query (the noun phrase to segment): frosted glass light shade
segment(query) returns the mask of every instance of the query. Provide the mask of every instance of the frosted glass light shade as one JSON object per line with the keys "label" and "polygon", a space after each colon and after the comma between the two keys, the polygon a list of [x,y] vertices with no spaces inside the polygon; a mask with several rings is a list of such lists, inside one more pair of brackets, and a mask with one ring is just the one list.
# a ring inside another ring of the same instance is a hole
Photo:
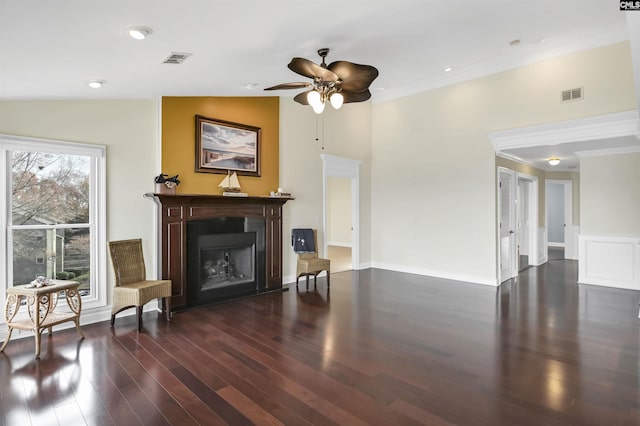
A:
{"label": "frosted glass light shade", "polygon": [[558,165],[560,163],[560,159],[558,158],[550,158],[548,161],[549,164],[553,166]]}
{"label": "frosted glass light shade", "polygon": [[343,104],[344,100],[343,94],[339,93],[333,93],[330,97],[330,102],[332,106],[336,109],[340,109]]}
{"label": "frosted glass light shade", "polygon": [[312,90],[307,95],[307,102],[314,108],[322,104],[321,100],[321,96],[319,92]]}
{"label": "frosted glass light shade", "polygon": [[320,104],[315,105],[311,105],[313,109],[316,114],[321,114],[324,110],[325,108],[325,104],[322,102],[318,103]]}

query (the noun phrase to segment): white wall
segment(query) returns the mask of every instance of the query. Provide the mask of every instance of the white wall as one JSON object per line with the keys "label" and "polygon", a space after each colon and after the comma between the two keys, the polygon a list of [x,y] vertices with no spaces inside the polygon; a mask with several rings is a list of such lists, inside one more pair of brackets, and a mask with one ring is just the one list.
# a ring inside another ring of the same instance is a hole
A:
{"label": "white wall", "polygon": [[588,235],[597,235],[640,236],[640,153],[591,157],[583,157],[580,161],[580,182],[581,198],[580,205],[581,233]]}
{"label": "white wall", "polygon": [[580,205],[581,229],[579,240],[579,282],[589,284],[640,290],[640,153],[625,154],[590,157],[582,157],[580,161],[581,170],[580,177],[581,199]]}
{"label": "white wall", "polygon": [[338,245],[347,246],[351,245],[352,232],[351,231],[351,217],[352,213],[351,202],[351,179],[335,177],[327,177],[327,212],[328,242]]}
{"label": "white wall", "polygon": [[[155,276],[155,250],[154,203],[142,197],[145,192],[154,192],[153,177],[158,174],[158,102],[154,100],[135,100],[81,101],[68,100],[64,101],[0,101],[0,133],[14,135],[103,145],[107,147],[107,240],[142,237],[148,275]],[[111,265],[107,260],[108,282],[107,287],[109,304],[111,300],[111,290],[113,283]]]}
{"label": "white wall", "polygon": [[[374,266],[496,285],[496,237],[495,158],[487,136],[488,132],[635,109],[634,86],[629,43],[620,43],[538,63],[479,79],[376,105],[373,109],[372,182],[372,258]],[[560,103],[560,91],[572,87],[583,87],[588,95],[580,102]]]}
{"label": "white wall", "polygon": [[[292,228],[301,227],[314,227],[322,236],[323,200],[322,163],[320,154],[328,154],[351,158],[363,161],[360,170],[360,267],[365,267],[370,263],[371,229],[370,217],[371,167],[371,103],[345,104],[338,112],[328,106],[322,115],[316,115],[311,108],[296,103],[290,98],[282,98],[280,104],[280,186],[296,198],[286,203],[284,210],[283,236],[285,243],[283,249],[283,274],[285,283],[295,281],[295,258],[290,245],[290,233]],[[323,240],[319,237],[318,247],[322,250]],[[320,140],[316,142],[316,135]]]}

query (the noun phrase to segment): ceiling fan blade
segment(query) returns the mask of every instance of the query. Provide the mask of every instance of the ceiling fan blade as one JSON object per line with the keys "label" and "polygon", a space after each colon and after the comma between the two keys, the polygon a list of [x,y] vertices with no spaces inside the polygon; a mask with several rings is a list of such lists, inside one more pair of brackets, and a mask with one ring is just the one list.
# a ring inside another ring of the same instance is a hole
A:
{"label": "ceiling fan blade", "polygon": [[275,90],[294,89],[298,89],[308,87],[312,85],[311,83],[305,82],[292,82],[290,83],[285,83],[266,88],[263,90]]}
{"label": "ceiling fan blade", "polygon": [[343,81],[341,86],[344,91],[358,92],[366,90],[377,77],[379,73],[375,67],[368,65],[362,65],[353,63],[346,61],[336,61],[328,65],[328,69],[335,73]]}
{"label": "ceiling fan blade", "polygon": [[355,92],[343,91],[341,92],[344,98],[344,103],[362,102],[367,100],[371,98],[371,93],[368,89],[364,89],[366,90]]}
{"label": "ceiling fan blade", "polygon": [[306,91],[301,93],[300,93],[293,98],[294,100],[295,101],[303,105],[309,105],[308,101],[307,100],[307,94],[311,91]]}
{"label": "ceiling fan blade", "polygon": [[312,79],[319,79],[325,81],[335,81],[339,78],[334,72],[322,67],[307,59],[294,57],[288,65],[289,69],[296,73]]}

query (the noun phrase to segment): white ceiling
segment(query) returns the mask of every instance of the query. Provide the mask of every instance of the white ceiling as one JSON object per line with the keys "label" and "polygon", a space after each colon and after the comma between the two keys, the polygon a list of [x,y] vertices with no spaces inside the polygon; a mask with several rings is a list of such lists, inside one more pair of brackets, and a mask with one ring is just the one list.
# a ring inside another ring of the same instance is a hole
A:
{"label": "white ceiling", "polygon": [[[381,74],[372,86],[372,102],[379,102],[569,53],[630,39],[627,24],[617,2],[610,0],[327,0],[321,2],[294,0],[56,0],[0,0],[0,99],[78,99],[157,98],[165,96],[294,96],[299,90],[264,92],[263,88],[280,83],[306,80],[285,67],[292,57],[299,56],[318,62],[317,49],[327,47],[331,50],[327,61],[344,60],[376,66]],[[128,38],[126,30],[135,26],[151,27],[154,33],[143,42]],[[160,63],[172,52],[186,52],[194,54],[179,66]],[[90,79],[103,79],[107,82],[100,90],[87,87]],[[517,38],[522,42],[512,47],[509,42]],[[454,67],[450,73],[443,72],[449,66]]]}
{"label": "white ceiling", "polygon": [[[600,152],[605,153],[619,152],[620,153],[631,150],[638,150],[640,153],[640,142],[636,136],[625,136],[615,138],[592,140],[540,146],[508,149],[501,151],[502,155],[507,154],[507,158],[512,159],[529,164],[538,169],[550,171],[579,171],[579,161],[581,156],[595,155]],[[561,159],[560,165],[552,166],[547,161],[553,157]]]}

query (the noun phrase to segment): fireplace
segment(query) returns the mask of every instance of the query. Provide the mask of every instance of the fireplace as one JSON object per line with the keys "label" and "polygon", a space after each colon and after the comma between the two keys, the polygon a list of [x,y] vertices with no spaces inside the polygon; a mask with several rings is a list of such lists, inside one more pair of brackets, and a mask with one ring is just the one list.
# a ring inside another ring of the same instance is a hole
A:
{"label": "fireplace", "polygon": [[265,288],[265,222],[263,218],[243,217],[221,217],[187,222],[187,263],[188,285],[187,302],[190,306],[194,306],[225,299],[231,297],[253,294]]}
{"label": "fireplace", "polygon": [[171,307],[175,310],[182,310],[211,303],[215,303],[246,296],[284,290],[282,283],[282,215],[283,205],[292,198],[263,196],[233,197],[214,195],[161,194],[145,194],[146,197],[154,201],[157,207],[158,229],[158,277],[172,281]]}

